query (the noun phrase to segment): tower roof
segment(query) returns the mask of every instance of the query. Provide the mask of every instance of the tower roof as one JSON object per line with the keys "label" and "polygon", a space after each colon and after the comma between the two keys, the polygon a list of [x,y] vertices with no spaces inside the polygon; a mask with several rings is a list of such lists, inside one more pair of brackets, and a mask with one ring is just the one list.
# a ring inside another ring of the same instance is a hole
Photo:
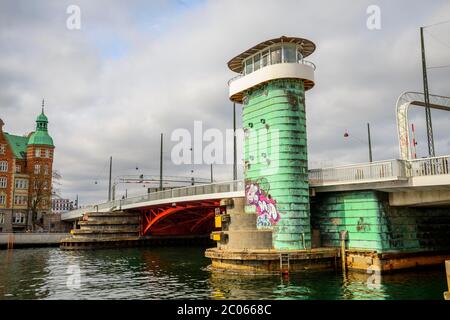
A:
{"label": "tower roof", "polygon": [[241,73],[243,69],[243,61],[247,58],[256,53],[272,45],[279,43],[290,43],[300,45],[302,49],[302,53],[303,57],[307,57],[315,51],[315,45],[312,41],[302,38],[281,36],[281,37],[265,41],[258,44],[235,57],[228,62],[228,66],[233,72]]}
{"label": "tower roof", "polygon": [[36,132],[32,133],[31,137],[29,138],[28,145],[43,145],[54,146],[53,141],[53,140],[50,136],[47,131],[41,131],[37,130]]}
{"label": "tower roof", "polygon": [[48,123],[48,119],[46,115],[45,116],[44,111],[42,111],[42,113],[37,117],[36,122],[43,122]]}
{"label": "tower roof", "polygon": [[48,128],[47,130],[48,123],[48,119],[44,112],[44,102],[43,100],[42,110],[41,114],[37,117],[36,122],[36,131],[33,133],[31,135],[28,142],[28,145],[43,145],[54,146],[52,137],[48,134]]}

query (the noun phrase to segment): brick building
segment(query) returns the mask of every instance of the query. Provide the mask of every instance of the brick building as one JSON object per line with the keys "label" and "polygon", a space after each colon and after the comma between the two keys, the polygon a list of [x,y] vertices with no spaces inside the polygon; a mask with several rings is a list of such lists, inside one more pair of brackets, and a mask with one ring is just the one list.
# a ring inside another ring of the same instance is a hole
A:
{"label": "brick building", "polygon": [[42,113],[36,118],[36,130],[25,136],[17,136],[3,131],[4,123],[0,118],[0,232],[21,232],[32,230],[44,229],[43,216],[51,212],[52,167],[53,163],[54,147],[53,140],[48,133],[48,120],[42,107]]}

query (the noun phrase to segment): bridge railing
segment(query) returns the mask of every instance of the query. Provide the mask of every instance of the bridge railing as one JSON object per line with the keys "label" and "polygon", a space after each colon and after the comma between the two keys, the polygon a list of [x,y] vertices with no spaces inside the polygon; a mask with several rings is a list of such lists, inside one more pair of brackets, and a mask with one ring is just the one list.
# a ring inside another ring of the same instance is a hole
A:
{"label": "bridge railing", "polygon": [[406,178],[407,174],[405,163],[403,160],[389,160],[385,161],[381,161],[369,163],[349,165],[344,166],[315,169],[309,170],[309,180],[311,186],[316,186],[347,183],[357,183],[388,180],[403,178]]}
{"label": "bridge railing", "polygon": [[145,194],[124,199],[119,199],[92,206],[89,206],[65,213],[62,214],[62,220],[70,220],[80,218],[84,213],[89,212],[116,210],[120,210],[123,206],[130,205],[137,203],[145,202],[184,197],[193,196],[243,191],[244,189],[244,180],[238,180],[236,181],[215,183],[211,184],[197,185],[177,188]]}
{"label": "bridge railing", "polygon": [[445,174],[450,174],[450,156],[442,156],[438,157],[435,157],[419,159],[409,160],[407,168],[409,176],[413,177],[426,176],[440,175]]}
{"label": "bridge railing", "polygon": [[123,207],[123,206],[141,202],[153,201],[167,199],[192,196],[211,194],[228,193],[226,192],[240,191],[244,190],[244,183],[241,179],[236,181],[226,182],[222,182],[210,184],[199,185],[184,187],[176,188],[157,192],[149,193],[145,195],[127,198],[128,199],[116,200],[115,206]]}

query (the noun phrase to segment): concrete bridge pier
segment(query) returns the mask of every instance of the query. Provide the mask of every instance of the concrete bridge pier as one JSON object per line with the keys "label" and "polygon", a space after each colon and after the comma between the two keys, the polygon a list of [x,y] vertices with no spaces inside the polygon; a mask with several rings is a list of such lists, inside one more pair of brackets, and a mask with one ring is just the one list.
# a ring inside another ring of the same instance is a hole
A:
{"label": "concrete bridge pier", "polygon": [[226,213],[218,217],[221,221],[215,225],[220,224],[222,231],[213,233],[213,239],[216,234],[218,248],[222,250],[245,249],[272,249],[272,230],[259,230],[256,223],[257,219],[257,214],[249,214],[244,212],[245,198],[234,198],[232,199],[225,199],[221,201],[221,206],[226,206]]}
{"label": "concrete bridge pier", "polygon": [[254,274],[261,273],[286,273],[308,269],[312,269],[335,268],[338,260],[339,252],[334,248],[320,248],[308,250],[281,250],[274,248],[272,236],[274,231],[270,229],[258,229],[257,224],[257,215],[243,212],[246,202],[246,198],[234,198],[222,200],[220,205],[226,207],[226,213],[222,214],[216,216],[216,227],[220,227],[222,231],[216,231],[212,233],[211,238],[217,241],[217,248],[206,249],[205,256],[211,259],[211,266],[214,271],[222,271],[241,272]]}

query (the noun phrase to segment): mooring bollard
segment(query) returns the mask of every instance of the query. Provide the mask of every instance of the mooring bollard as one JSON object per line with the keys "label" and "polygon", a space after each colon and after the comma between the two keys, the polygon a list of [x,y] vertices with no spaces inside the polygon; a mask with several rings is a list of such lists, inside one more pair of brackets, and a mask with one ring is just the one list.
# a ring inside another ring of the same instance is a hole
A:
{"label": "mooring bollard", "polygon": [[447,283],[448,287],[448,291],[446,292],[444,292],[444,296],[445,300],[450,300],[450,260],[445,262],[446,269]]}

